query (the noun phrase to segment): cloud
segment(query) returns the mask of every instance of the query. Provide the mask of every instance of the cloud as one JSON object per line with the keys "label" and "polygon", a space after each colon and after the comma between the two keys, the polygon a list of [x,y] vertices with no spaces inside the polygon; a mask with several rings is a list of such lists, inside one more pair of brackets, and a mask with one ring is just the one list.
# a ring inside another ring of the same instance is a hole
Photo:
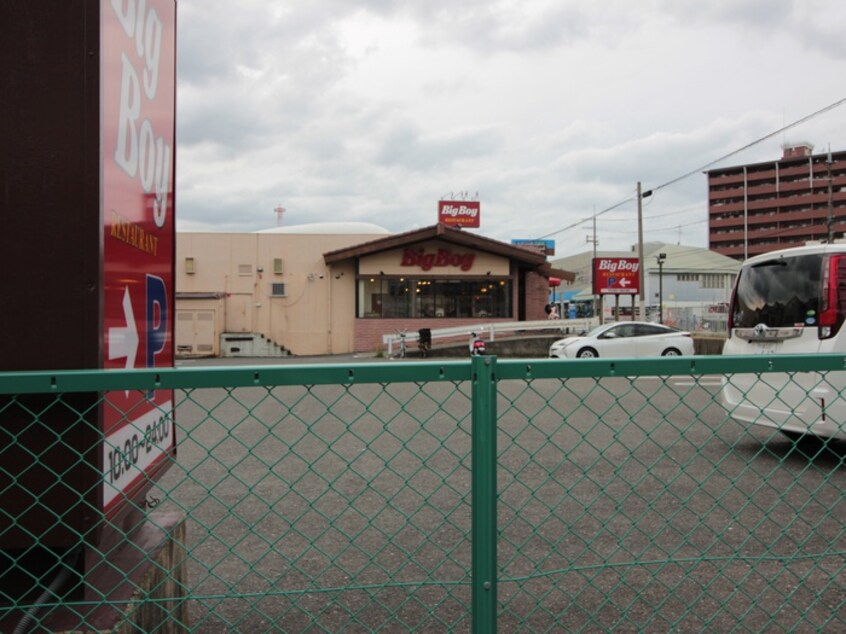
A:
{"label": "cloud", "polygon": [[[683,223],[682,239],[705,246],[705,177],[696,170],[795,119],[844,97],[836,79],[843,74],[844,44],[837,30],[846,10],[832,0],[716,0],[706,3],[683,0],[607,1],[600,4],[557,0],[429,0],[321,0],[283,4],[267,1],[179,0],[177,220],[180,227],[251,230],[274,226],[276,205],[287,207],[286,224],[344,219],[374,222],[396,232],[435,223],[437,198],[454,191],[479,192],[482,202],[482,234],[501,239],[554,234],[562,246],[574,252],[586,248],[584,219],[631,197],[638,181],[659,191],[648,201],[646,224],[650,231],[676,239]],[[727,160],[728,165],[779,158],[783,142],[800,139],[842,150],[845,113],[839,108]],[[635,207],[629,202],[604,215],[598,229],[604,246],[630,243]],[[691,171],[691,177],[662,186]]]}
{"label": "cloud", "polygon": [[501,142],[497,131],[492,129],[466,130],[429,136],[422,134],[420,128],[411,123],[400,123],[387,132],[375,157],[379,164],[387,166],[401,167],[413,172],[447,168],[458,161],[475,159],[496,151]]}

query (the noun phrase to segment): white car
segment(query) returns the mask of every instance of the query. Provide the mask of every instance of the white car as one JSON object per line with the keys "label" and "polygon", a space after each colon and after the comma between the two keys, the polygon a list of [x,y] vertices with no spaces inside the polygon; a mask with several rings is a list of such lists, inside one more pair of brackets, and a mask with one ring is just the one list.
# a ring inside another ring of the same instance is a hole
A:
{"label": "white car", "polygon": [[694,344],[690,333],[656,323],[632,321],[626,321],[601,325],[582,336],[569,337],[555,341],[549,348],[549,358],[643,357],[660,356],[688,356],[694,354]]}
{"label": "white car", "polygon": [[[775,251],[752,257],[743,264],[735,283],[729,308],[728,337],[723,348],[723,355],[798,355],[809,357],[819,354],[845,354],[846,347],[846,244],[815,244]],[[846,439],[846,372],[789,372],[742,373],[725,375],[721,399],[731,417],[742,424],[754,424],[777,429],[793,439],[820,437]]]}

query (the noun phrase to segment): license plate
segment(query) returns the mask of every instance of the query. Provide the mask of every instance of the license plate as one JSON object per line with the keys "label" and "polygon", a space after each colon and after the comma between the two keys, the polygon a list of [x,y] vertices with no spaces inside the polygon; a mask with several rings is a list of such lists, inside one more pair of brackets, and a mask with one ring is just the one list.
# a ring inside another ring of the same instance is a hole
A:
{"label": "license plate", "polygon": [[753,342],[751,346],[751,352],[754,354],[777,354],[780,347],[780,343],[776,342]]}

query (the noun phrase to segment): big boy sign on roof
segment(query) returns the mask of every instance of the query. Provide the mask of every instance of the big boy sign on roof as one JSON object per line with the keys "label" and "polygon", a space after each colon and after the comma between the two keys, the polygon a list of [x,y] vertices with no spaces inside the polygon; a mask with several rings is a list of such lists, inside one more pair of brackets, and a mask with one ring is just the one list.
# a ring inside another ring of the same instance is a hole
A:
{"label": "big boy sign on roof", "polygon": [[[101,0],[102,51],[102,161],[104,320],[104,368],[117,369],[168,367],[173,365],[174,234],[175,42],[175,0]],[[160,390],[152,392],[108,392],[104,412],[105,441],[102,449],[103,503],[107,514],[112,513],[165,463],[166,456],[176,447],[172,422],[173,392]]]}
{"label": "big boy sign on roof", "polygon": [[475,228],[480,228],[480,201],[442,200],[438,201],[438,221],[447,226],[451,226]]}

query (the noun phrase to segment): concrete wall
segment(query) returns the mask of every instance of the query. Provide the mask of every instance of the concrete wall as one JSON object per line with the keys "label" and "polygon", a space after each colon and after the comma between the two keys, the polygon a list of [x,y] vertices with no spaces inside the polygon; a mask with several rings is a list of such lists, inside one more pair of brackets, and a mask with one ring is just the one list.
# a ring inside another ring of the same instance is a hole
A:
{"label": "concrete wall", "polygon": [[[344,353],[353,351],[355,292],[355,273],[350,262],[329,268],[323,262],[323,253],[382,237],[385,234],[356,234],[344,235],[265,233],[177,233],[177,294],[221,293],[223,298],[223,332],[259,333],[297,355]],[[191,309],[197,300],[177,299],[177,311]],[[274,296],[273,284],[285,284],[285,296]],[[275,272],[274,262],[277,258],[282,261],[282,272]],[[188,272],[188,259],[193,263],[193,273]]]}
{"label": "concrete wall", "polygon": [[[529,335],[516,337],[500,338],[493,342],[486,341],[486,353],[496,355],[503,359],[518,358],[547,358],[549,346],[555,341],[561,338],[561,334]],[[429,356],[435,358],[457,358],[469,356],[468,342],[466,340],[453,344],[441,344],[432,349]],[[695,355],[718,355],[722,353],[724,338],[716,337],[701,337],[693,336]],[[411,346],[409,350],[412,356],[416,356],[416,347]]]}

